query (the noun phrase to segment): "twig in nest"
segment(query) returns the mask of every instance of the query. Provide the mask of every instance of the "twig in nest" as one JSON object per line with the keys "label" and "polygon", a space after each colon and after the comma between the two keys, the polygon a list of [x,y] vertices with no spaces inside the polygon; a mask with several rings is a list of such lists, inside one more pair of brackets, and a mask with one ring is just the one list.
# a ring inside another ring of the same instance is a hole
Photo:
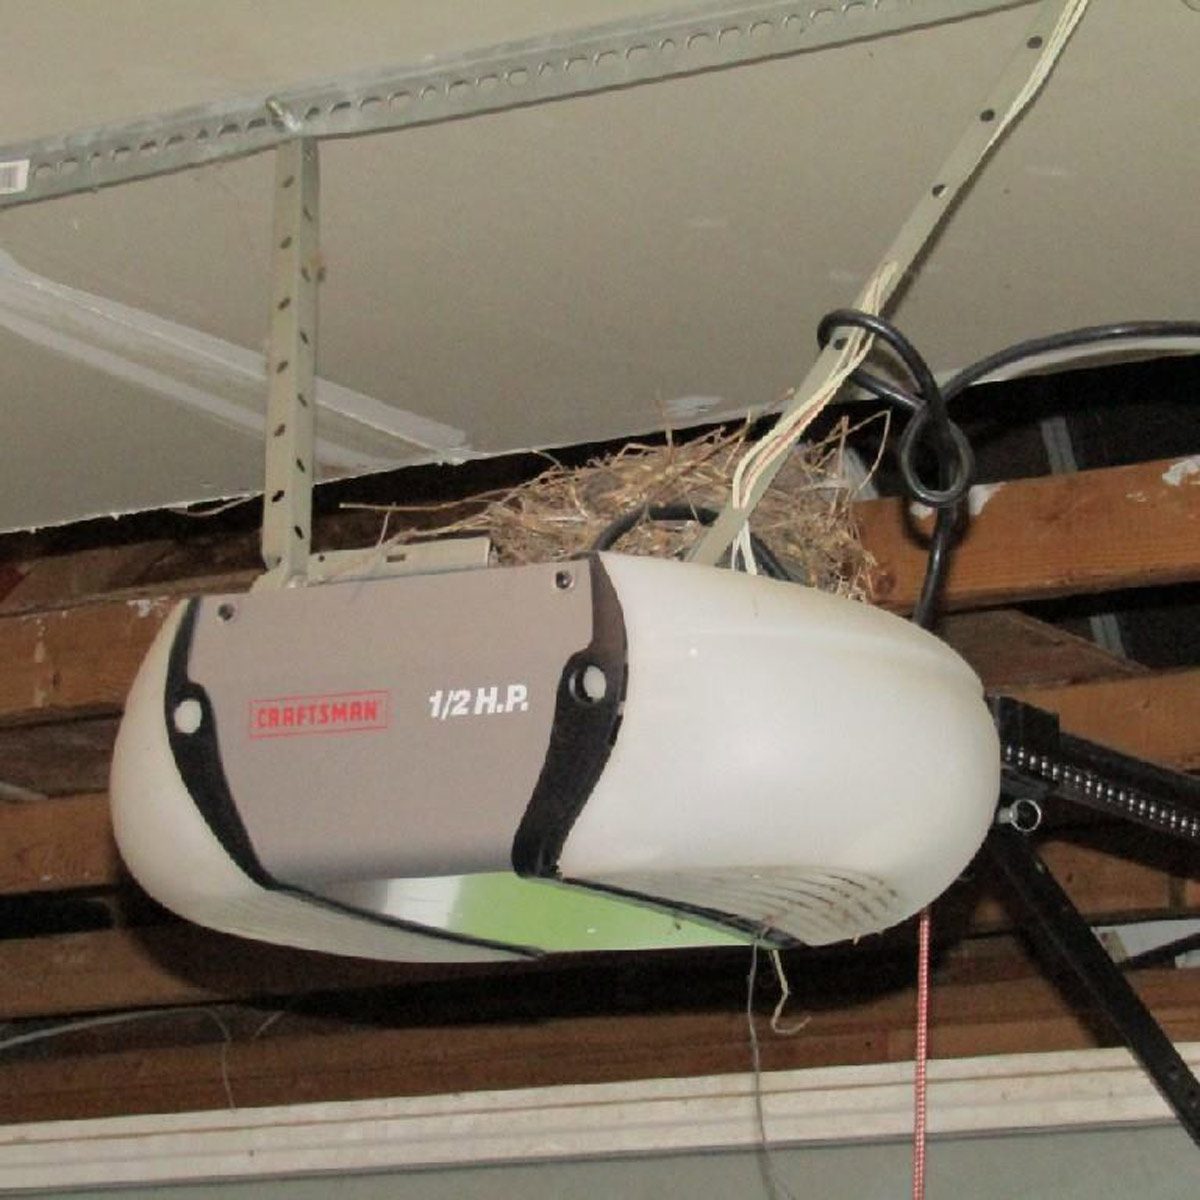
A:
{"label": "twig in nest", "polygon": [[[719,508],[728,496],[731,478],[745,444],[746,429],[731,433],[718,430],[686,443],[669,439],[663,447],[631,442],[613,454],[573,469],[554,465],[527,483],[448,503],[431,505],[355,506],[396,513],[431,513],[476,504],[477,510],[437,527],[400,532],[382,544],[386,547],[412,538],[478,532],[490,534],[500,562],[510,564],[565,559],[586,551],[601,531],[625,511],[650,503],[676,502]],[[790,567],[816,587],[860,599],[865,598],[872,561],[857,536],[850,503],[852,496],[842,470],[847,436],[868,422],[852,427],[844,418],[824,441],[796,446],[774,485],[760,501],[751,520],[754,529]],[[694,525],[683,523],[641,523],[620,541],[622,551],[667,557],[680,555],[695,535]]]}

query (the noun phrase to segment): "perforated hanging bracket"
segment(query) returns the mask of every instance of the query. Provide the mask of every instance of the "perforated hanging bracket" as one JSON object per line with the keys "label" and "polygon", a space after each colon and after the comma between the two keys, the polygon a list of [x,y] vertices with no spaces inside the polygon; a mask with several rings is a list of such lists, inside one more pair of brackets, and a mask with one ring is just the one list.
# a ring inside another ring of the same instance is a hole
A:
{"label": "perforated hanging bracket", "polygon": [[307,583],[311,537],[312,490],[315,467],[315,398],[318,292],[321,272],[319,245],[319,167],[317,142],[310,139],[296,139],[280,145],[276,152],[272,249],[272,279],[265,434],[265,482],[263,502],[262,553],[267,572],[259,586],[295,586]]}

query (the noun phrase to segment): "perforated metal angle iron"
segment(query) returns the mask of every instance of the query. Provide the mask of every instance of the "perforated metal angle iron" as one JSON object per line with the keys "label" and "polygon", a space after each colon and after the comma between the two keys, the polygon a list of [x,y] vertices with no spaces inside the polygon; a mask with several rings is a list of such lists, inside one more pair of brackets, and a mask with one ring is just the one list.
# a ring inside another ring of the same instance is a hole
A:
{"label": "perforated metal angle iron", "polygon": [[262,534],[263,559],[273,581],[285,583],[306,577],[311,538],[312,489],[315,464],[316,359],[319,264],[319,166],[317,142],[306,138],[285,143],[276,150],[272,259],[273,263],[268,364],[267,418],[265,431],[265,482]]}
{"label": "perforated metal angle iron", "polygon": [[483,47],[414,67],[401,67],[300,86],[276,93],[191,107],[135,120],[0,147],[0,208],[97,189],[265,151],[296,137],[323,138],[355,136],[443,122],[802,53],[1016,6],[1029,0],[912,0],[884,5],[875,0],[822,4],[792,2],[707,4],[622,22],[571,29],[549,36]]}

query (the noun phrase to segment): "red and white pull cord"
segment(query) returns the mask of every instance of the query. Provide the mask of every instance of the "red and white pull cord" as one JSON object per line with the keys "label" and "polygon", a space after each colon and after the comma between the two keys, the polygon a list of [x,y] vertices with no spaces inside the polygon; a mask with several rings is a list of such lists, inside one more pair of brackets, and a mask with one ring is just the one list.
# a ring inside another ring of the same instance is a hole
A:
{"label": "red and white pull cord", "polygon": [[928,1022],[929,1004],[930,912],[927,907],[920,914],[918,929],[918,959],[914,1089],[913,1184],[913,1200],[924,1200],[926,1167]]}

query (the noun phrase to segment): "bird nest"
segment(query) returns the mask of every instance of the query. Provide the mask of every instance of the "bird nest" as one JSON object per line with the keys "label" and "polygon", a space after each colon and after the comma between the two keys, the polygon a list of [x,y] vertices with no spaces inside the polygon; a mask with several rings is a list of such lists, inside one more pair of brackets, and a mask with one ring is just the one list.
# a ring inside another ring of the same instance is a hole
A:
{"label": "bird nest", "polygon": [[[471,513],[430,528],[423,520],[420,537],[483,533],[490,535],[500,564],[519,564],[567,559],[586,552],[615,519],[641,506],[678,504],[719,510],[728,499],[733,472],[748,443],[745,429],[732,433],[720,429],[689,441],[668,440],[664,445],[627,444],[618,451],[573,468],[557,464],[519,486],[473,497]],[[856,599],[867,599],[873,561],[860,540],[851,509],[857,488],[847,477],[846,463],[847,424],[843,422],[824,441],[798,444],[751,516],[751,528],[795,576],[820,589]],[[694,521],[642,521],[621,538],[614,547],[624,553],[680,558],[696,539],[699,527]],[[414,512],[398,506],[389,506],[389,512]],[[416,509],[427,519],[434,514],[427,508]],[[412,534],[399,534],[392,541],[403,541]]]}

